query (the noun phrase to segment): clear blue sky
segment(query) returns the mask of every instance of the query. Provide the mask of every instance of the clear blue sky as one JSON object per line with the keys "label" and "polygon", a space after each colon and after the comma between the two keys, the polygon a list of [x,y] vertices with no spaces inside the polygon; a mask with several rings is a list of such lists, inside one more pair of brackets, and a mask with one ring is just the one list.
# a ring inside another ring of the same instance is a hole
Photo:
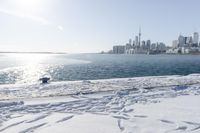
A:
{"label": "clear blue sky", "polygon": [[110,50],[114,44],[125,44],[129,38],[133,38],[138,32],[139,26],[141,26],[143,39],[150,39],[154,42],[158,41],[162,41],[171,46],[171,41],[177,38],[180,33],[184,35],[190,35],[195,31],[200,32],[200,0],[0,0],[0,51],[42,51],[65,52],[71,52],[75,53],[82,52],[98,52],[102,50]]}

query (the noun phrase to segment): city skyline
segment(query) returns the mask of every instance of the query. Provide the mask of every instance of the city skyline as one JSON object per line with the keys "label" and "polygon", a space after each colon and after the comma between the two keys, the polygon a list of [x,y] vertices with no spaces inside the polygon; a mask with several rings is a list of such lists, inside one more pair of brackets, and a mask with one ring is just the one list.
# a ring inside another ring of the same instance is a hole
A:
{"label": "city skyline", "polygon": [[1,0],[0,5],[0,51],[41,52],[56,52],[79,53],[96,52],[109,50],[114,44],[125,44],[127,39],[135,37],[134,32],[138,31],[138,27],[142,27],[142,39],[147,40],[151,39],[152,42],[164,42],[167,46],[171,46],[173,41],[179,34],[188,35],[188,33],[199,32],[200,28],[198,14],[200,10],[198,6],[200,2],[196,0],[187,0],[183,2],[180,0],[170,0],[166,1],[154,0],[150,1],[144,0],[127,0],[123,1],[117,0],[99,0],[95,1],[89,0],[76,0],[72,1],[60,0]]}
{"label": "city skyline", "polygon": [[197,32],[195,32],[191,35],[183,36],[181,33],[176,40],[173,40],[171,45],[169,46],[162,42],[151,42],[151,40],[143,40],[142,37],[141,27],[139,27],[139,30],[138,35],[135,36],[135,39],[130,38],[126,44],[118,44],[114,45],[112,50],[106,51],[108,52],[103,51],[100,53],[117,54],[200,54],[200,48],[199,33]]}
{"label": "city skyline", "polygon": [[102,51],[102,53],[117,54],[161,54],[166,53],[167,48],[165,44],[162,42],[151,42],[150,38],[149,40],[143,40],[142,35],[141,27],[139,27],[139,31],[137,36],[137,33],[134,39],[130,38],[128,41],[125,45],[121,44],[118,45],[114,45],[112,50],[110,50],[107,52]]}

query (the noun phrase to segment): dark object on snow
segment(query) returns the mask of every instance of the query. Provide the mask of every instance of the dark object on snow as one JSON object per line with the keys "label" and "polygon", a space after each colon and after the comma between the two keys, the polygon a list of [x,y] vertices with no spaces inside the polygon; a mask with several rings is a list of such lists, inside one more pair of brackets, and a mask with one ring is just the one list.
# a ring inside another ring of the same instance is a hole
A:
{"label": "dark object on snow", "polygon": [[48,83],[48,81],[51,79],[47,77],[43,77],[43,78],[38,79],[41,80],[43,84]]}
{"label": "dark object on snow", "polygon": [[185,90],[189,88],[187,87],[189,86],[179,85],[173,88],[172,89],[172,90],[177,91]]}

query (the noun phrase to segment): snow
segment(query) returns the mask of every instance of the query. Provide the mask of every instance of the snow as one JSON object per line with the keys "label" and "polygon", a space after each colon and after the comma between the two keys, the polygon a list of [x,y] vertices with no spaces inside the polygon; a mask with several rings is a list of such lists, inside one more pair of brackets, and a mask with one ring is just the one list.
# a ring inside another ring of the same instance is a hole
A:
{"label": "snow", "polygon": [[57,82],[53,82],[49,84],[23,84],[5,85],[1,85],[0,88],[0,99],[2,100],[13,99],[23,98],[27,99],[28,98],[49,97],[62,96],[78,94],[88,94],[92,93],[116,90],[131,90],[136,89],[134,90],[140,89],[138,90],[145,89],[151,89],[159,87],[163,87],[181,85],[187,85],[200,83],[200,74],[190,74],[192,75],[184,76],[176,75],[172,76],[144,77],[131,78],[119,79],[97,80],[85,81],[75,81]]}
{"label": "snow", "polygon": [[51,132],[62,133],[68,132],[79,133],[122,133],[138,133],[187,132],[200,132],[200,95],[200,74],[193,74],[192,75],[182,76],[177,75],[173,76],[145,77],[120,79],[97,80],[89,81],[76,81],[51,83],[46,85],[36,84],[4,85],[0,86],[0,132],[5,133],[28,133],[32,132],[39,133],[47,133]]}

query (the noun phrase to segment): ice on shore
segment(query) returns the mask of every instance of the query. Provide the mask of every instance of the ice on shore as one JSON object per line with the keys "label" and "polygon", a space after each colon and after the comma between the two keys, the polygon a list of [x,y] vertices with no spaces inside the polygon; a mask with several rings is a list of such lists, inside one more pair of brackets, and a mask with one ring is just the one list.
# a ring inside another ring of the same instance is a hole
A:
{"label": "ice on shore", "polygon": [[184,76],[177,75],[171,76],[166,76],[144,77],[131,78],[113,79],[102,80],[80,81],[75,81],[57,82],[53,82],[49,84],[26,84],[4,85],[0,85],[0,100],[16,99],[21,98],[29,98],[48,97],[63,96],[70,95],[89,94],[98,92],[102,92],[122,90],[129,90],[144,91],[143,89],[149,90],[150,89],[162,87],[179,86],[184,86],[200,83],[200,74],[190,74],[192,75]]}
{"label": "ice on shore", "polygon": [[178,132],[200,132],[200,95],[200,75],[196,74],[185,76],[169,76],[147,77],[120,79],[99,80],[93,81],[80,81],[68,82],[52,83],[45,85],[36,84],[34,85],[8,85],[0,86],[0,93],[1,97],[0,104],[0,132],[5,133],[27,133],[31,132],[42,133],[56,132],[61,133],[69,132],[78,133],[122,133],[150,133],[148,132],[159,133],[167,132],[171,133]]}

